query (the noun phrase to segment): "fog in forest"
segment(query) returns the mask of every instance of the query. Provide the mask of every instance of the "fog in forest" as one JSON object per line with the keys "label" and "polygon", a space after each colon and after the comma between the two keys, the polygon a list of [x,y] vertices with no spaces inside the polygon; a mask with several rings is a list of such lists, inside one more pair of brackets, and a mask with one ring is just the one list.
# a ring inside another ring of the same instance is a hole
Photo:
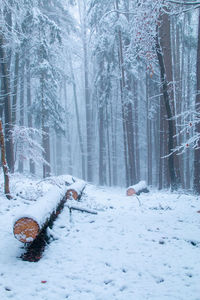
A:
{"label": "fog in forest", "polygon": [[9,171],[45,177],[52,175],[70,174],[96,184],[114,186],[129,186],[145,179],[148,185],[161,189],[167,188],[191,190],[200,193],[200,74],[200,25],[199,2],[195,1],[145,0],[134,1],[130,0],[28,0],[8,0],[0,2],[0,114],[2,120],[6,146],[6,155]]}

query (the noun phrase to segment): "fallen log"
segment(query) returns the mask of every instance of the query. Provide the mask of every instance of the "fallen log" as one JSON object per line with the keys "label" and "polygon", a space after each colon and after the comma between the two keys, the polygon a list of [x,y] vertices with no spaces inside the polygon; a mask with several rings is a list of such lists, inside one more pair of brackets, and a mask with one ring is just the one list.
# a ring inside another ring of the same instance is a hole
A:
{"label": "fallen log", "polygon": [[69,186],[66,193],[66,198],[71,200],[75,199],[73,200],[78,200],[80,199],[85,188],[86,184],[84,181],[76,181],[76,182]]}
{"label": "fallen log", "polygon": [[66,192],[68,187],[59,188],[58,186],[55,186],[49,190],[44,196],[39,198],[33,205],[29,206],[25,214],[21,216],[20,215],[15,218],[14,223],[13,230],[15,238],[24,243],[32,243],[41,232],[45,230],[48,226],[52,226],[54,221],[58,215],[62,210],[66,201]]}
{"label": "fallen log", "polygon": [[128,187],[126,192],[127,196],[140,195],[140,193],[145,192],[143,193],[148,193],[149,191],[147,185],[145,181],[140,181],[140,182],[134,185]]}

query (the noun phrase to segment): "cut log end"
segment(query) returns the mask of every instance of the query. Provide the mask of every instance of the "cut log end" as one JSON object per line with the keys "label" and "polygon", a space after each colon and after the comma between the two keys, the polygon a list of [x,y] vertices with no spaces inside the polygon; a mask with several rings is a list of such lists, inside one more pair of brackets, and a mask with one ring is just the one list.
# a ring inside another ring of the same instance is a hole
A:
{"label": "cut log end", "polygon": [[66,199],[71,199],[78,200],[79,195],[78,195],[77,191],[73,190],[74,189],[69,189],[66,194]]}
{"label": "cut log end", "polygon": [[136,195],[136,191],[132,188],[129,188],[127,191],[127,196],[129,196]]}
{"label": "cut log end", "polygon": [[142,193],[148,193],[149,191],[147,187],[147,185],[145,181],[141,181],[136,184],[128,187],[126,192],[127,196],[138,195],[140,195]]}
{"label": "cut log end", "polygon": [[23,218],[21,218],[15,222],[14,227],[14,232],[15,238],[24,243],[29,243],[33,242],[33,241],[39,233],[39,226],[37,222],[31,218],[25,217]]}

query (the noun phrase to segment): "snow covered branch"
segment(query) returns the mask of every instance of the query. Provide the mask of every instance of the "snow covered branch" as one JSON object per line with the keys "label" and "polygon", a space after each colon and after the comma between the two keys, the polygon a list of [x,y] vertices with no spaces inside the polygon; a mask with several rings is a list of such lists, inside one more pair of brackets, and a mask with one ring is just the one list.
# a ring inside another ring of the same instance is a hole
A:
{"label": "snow covered branch", "polygon": [[13,141],[15,149],[15,162],[21,160],[25,161],[30,159],[39,166],[42,163],[48,164],[44,159],[42,153],[43,155],[44,150],[39,141],[41,140],[43,132],[42,131],[35,128],[33,128],[22,126],[15,125],[13,128],[12,133]]}

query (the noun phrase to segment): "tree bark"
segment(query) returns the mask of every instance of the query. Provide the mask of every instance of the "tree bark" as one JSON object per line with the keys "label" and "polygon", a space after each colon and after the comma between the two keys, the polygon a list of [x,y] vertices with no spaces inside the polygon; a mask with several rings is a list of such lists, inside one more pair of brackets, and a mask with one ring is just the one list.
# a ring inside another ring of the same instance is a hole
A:
{"label": "tree bark", "polygon": [[[121,74],[120,83],[120,89],[121,105],[122,115],[123,135],[124,154],[125,166],[125,171],[126,185],[129,186],[130,184],[129,168],[128,163],[128,154],[127,143],[128,145],[126,130],[126,118],[124,93],[125,83],[125,79],[124,60],[123,56],[122,37],[120,29],[118,32],[119,44],[118,54],[119,56],[119,66]],[[118,3],[116,0],[116,7],[118,11]]]}
{"label": "tree bark", "polygon": [[[93,143],[92,138],[92,114],[91,107],[89,81],[89,70],[88,55],[87,34],[87,21],[86,0],[80,0],[78,1],[79,7],[79,13],[81,21],[82,29],[82,35],[84,66],[84,91],[86,110],[86,125],[87,147],[87,179],[90,183],[93,179],[93,172],[92,151],[92,147]],[[83,3],[81,6],[81,2]]]}
{"label": "tree bark", "polygon": [[0,138],[1,154],[1,163],[3,168],[4,178],[4,192],[7,198],[10,199],[12,198],[10,194],[9,181],[8,168],[6,159],[5,150],[4,134],[3,133],[2,121],[0,119]]}
{"label": "tree bark", "polygon": [[[20,126],[24,126],[24,86],[25,88],[24,81],[24,75],[25,65],[24,61],[22,61],[20,73],[20,117],[19,122]],[[22,150],[21,148],[20,153],[21,151],[18,163],[18,169],[20,173],[23,173],[24,166],[23,159],[24,161],[23,154],[23,144],[22,146]]]}
{"label": "tree bark", "polygon": [[106,151],[105,146],[106,146],[105,141],[105,137],[104,118],[104,112],[103,105],[100,103],[98,110],[99,124],[99,184],[101,185],[105,185],[106,183],[106,160],[105,162]]}
{"label": "tree bark", "polygon": [[172,190],[176,190],[178,188],[178,184],[179,178],[177,178],[175,171],[174,158],[174,154],[172,154],[172,152],[174,148],[174,141],[173,139],[175,131],[174,128],[174,123],[172,119],[173,116],[172,111],[170,105],[170,98],[168,92],[168,83],[166,77],[166,73],[163,56],[157,34],[156,41],[156,51],[158,59],[160,70],[161,77],[161,81],[163,93],[163,97],[167,115],[168,123],[168,164],[169,168],[170,180]]}
{"label": "tree bark", "polygon": [[67,159],[68,170],[69,174],[73,174],[73,170],[72,155],[71,142],[70,129],[69,114],[67,113],[68,109],[68,105],[67,90],[67,81],[65,77],[64,80],[64,98],[65,104],[66,118],[65,116],[66,124],[66,131],[67,149],[67,153],[68,161]]}
{"label": "tree bark", "polygon": [[42,110],[42,132],[42,145],[44,150],[43,153],[43,157],[44,159],[49,165],[45,164],[47,163],[43,163],[43,178],[50,176],[51,169],[50,167],[50,143],[49,130],[49,126],[45,123],[47,122],[45,119],[45,112],[44,93],[44,88],[43,75],[41,75],[40,83],[41,87],[41,92]]}
{"label": "tree bark", "polygon": [[73,92],[74,98],[75,110],[77,123],[77,127],[79,142],[81,155],[82,169],[82,178],[85,179],[86,179],[85,159],[84,146],[81,130],[80,120],[78,106],[77,91],[75,79],[72,63],[72,59],[70,54],[69,61],[70,67],[72,80]]}
{"label": "tree bark", "polygon": [[[14,157],[13,144],[11,132],[12,128],[12,120],[11,109],[10,88],[10,84],[7,61],[6,57],[5,48],[4,50],[5,45],[4,38],[2,34],[0,33],[0,61],[2,77],[2,89],[4,93],[3,95],[4,97],[4,104],[5,124],[5,136],[6,156],[8,165],[10,172],[14,173]],[[1,28],[0,31],[1,32]]]}
{"label": "tree bark", "polygon": [[[198,114],[200,114],[200,10],[199,10],[198,29],[198,39],[197,58],[196,72],[197,80],[197,91],[195,105],[197,115]],[[199,195],[200,193],[200,139],[199,137],[197,144],[198,149],[195,149],[194,156],[194,181],[193,185],[194,187],[194,192]],[[196,123],[196,127],[195,130],[196,134],[200,134],[200,118],[198,115],[198,123]]]}
{"label": "tree bark", "polygon": [[16,120],[17,104],[17,99],[18,85],[19,69],[19,54],[18,50],[15,54],[15,60],[14,77],[14,87],[13,91],[12,106],[12,121],[13,125],[16,124]]}
{"label": "tree bark", "polygon": [[[167,88],[169,100],[169,104],[172,115],[173,116],[177,115],[176,114],[176,106],[180,106],[180,103],[175,103],[174,86],[173,76],[172,57],[171,36],[170,22],[170,18],[169,14],[165,13],[161,15],[161,24],[159,28],[160,46],[161,51],[162,49],[163,62],[165,69],[165,75],[167,83]],[[180,169],[179,156],[178,156],[174,154],[174,170],[176,178],[176,181],[177,189],[179,185],[180,187],[181,180],[180,173]],[[173,125],[174,135],[176,135],[176,124],[175,120],[172,120]],[[177,137],[173,137],[173,145],[175,149],[177,145]]]}
{"label": "tree bark", "polygon": [[[32,128],[33,126],[33,121],[32,114],[30,110],[32,105],[31,87],[31,75],[30,62],[29,57],[26,62],[27,78],[27,99],[28,117],[28,127]],[[32,159],[30,159],[29,164],[30,172],[31,174],[35,174],[35,164]]]}

